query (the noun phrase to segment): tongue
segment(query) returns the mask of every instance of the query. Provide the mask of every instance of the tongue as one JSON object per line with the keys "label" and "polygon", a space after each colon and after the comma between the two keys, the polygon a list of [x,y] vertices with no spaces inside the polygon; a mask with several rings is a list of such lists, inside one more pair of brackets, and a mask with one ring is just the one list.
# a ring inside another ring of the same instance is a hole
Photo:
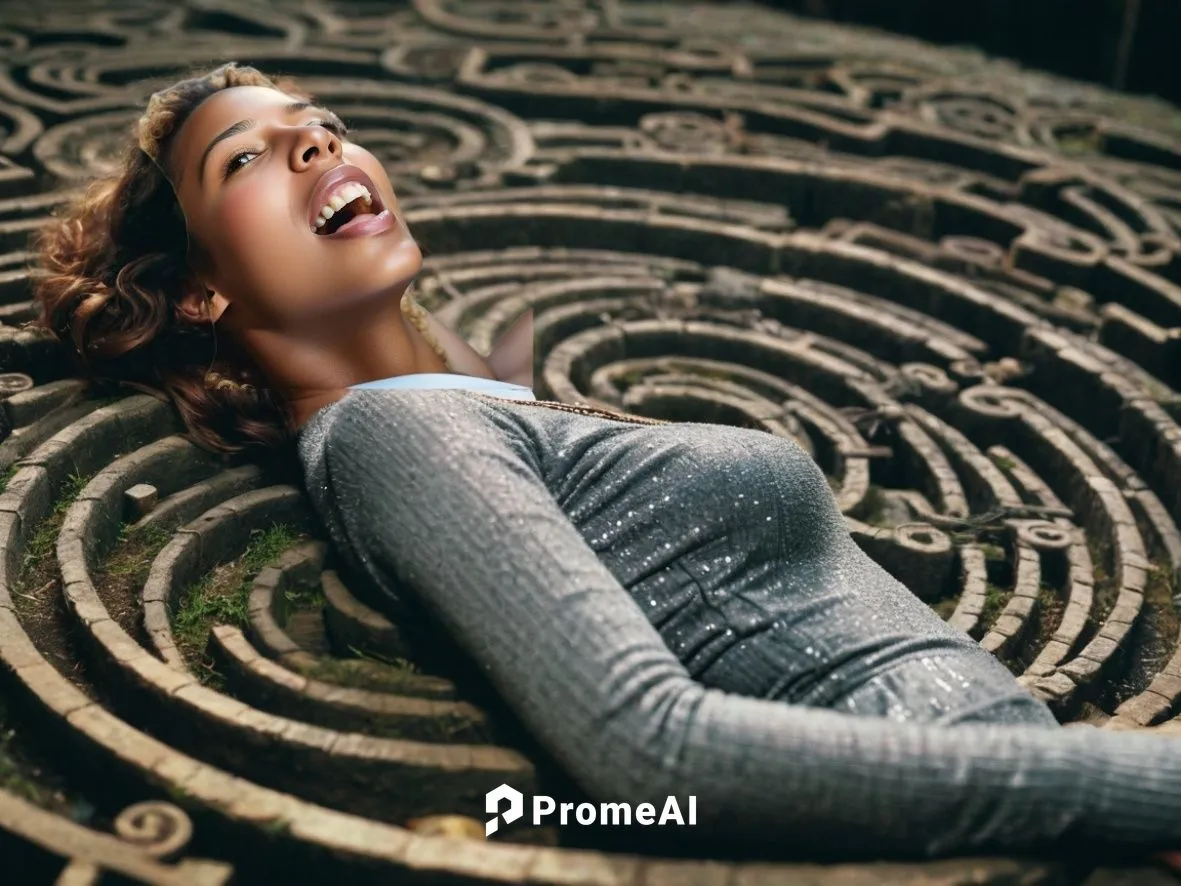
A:
{"label": "tongue", "polygon": [[354,213],[347,221],[340,225],[333,231],[330,233],[335,233],[346,227],[348,227],[359,219],[368,216],[373,215],[373,213],[368,211]]}

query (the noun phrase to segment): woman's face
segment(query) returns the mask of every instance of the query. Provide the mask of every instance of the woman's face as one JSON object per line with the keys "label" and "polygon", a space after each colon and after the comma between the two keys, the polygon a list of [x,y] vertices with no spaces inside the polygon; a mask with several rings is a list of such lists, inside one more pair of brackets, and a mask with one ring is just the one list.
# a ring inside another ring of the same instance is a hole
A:
{"label": "woman's face", "polygon": [[[190,232],[206,247],[212,267],[203,270],[204,283],[234,307],[227,317],[235,328],[289,332],[315,329],[307,324],[368,302],[383,302],[403,290],[421,268],[421,253],[401,218],[390,181],[375,156],[341,135],[338,117],[315,105],[292,111],[293,97],[268,87],[242,86],[221,90],[204,101],[183,125],[173,141],[170,171]],[[315,234],[312,222],[324,201],[319,196],[325,175],[343,166],[365,172],[377,192],[372,196],[393,215],[393,224],[379,232],[351,238]]]}

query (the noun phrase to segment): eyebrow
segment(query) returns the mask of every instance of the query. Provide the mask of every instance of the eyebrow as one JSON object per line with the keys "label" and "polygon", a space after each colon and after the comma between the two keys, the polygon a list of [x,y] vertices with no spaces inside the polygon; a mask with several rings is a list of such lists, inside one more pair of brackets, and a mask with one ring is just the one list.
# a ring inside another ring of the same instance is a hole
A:
{"label": "eyebrow", "polygon": [[[247,131],[258,126],[258,121],[252,118],[246,118],[232,125],[212,139],[205,149],[200,160],[198,170],[198,183],[203,182],[205,168],[208,157],[214,148],[222,141]],[[281,112],[285,115],[289,116],[309,108],[323,112],[327,116],[339,122],[337,115],[320,105],[307,101],[295,101],[282,107]]]}

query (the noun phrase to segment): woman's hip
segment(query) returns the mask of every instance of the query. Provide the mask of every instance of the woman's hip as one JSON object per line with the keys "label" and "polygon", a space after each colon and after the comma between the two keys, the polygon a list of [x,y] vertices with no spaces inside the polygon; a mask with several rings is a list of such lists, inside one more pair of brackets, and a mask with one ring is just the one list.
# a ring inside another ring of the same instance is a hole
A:
{"label": "woman's hip", "polygon": [[855,715],[884,717],[898,721],[931,722],[949,726],[964,723],[979,722],[1058,727],[1058,722],[1048,707],[1021,687],[999,662],[993,662],[1006,673],[999,676],[995,668],[980,668],[975,656],[967,656],[958,652],[924,655],[902,661],[830,701],[825,707]]}

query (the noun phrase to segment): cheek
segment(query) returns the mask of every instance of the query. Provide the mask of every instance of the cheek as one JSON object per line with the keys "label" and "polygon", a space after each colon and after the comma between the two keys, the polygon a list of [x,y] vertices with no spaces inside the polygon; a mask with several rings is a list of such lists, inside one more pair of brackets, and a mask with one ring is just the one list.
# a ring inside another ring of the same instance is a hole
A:
{"label": "cheek", "polygon": [[280,189],[255,186],[251,182],[251,186],[238,186],[226,195],[222,203],[220,217],[222,236],[229,250],[241,253],[240,262],[250,264],[253,256],[265,256],[275,250],[282,250],[284,241],[291,243],[298,239],[299,232],[293,228],[290,207],[285,203]]}

